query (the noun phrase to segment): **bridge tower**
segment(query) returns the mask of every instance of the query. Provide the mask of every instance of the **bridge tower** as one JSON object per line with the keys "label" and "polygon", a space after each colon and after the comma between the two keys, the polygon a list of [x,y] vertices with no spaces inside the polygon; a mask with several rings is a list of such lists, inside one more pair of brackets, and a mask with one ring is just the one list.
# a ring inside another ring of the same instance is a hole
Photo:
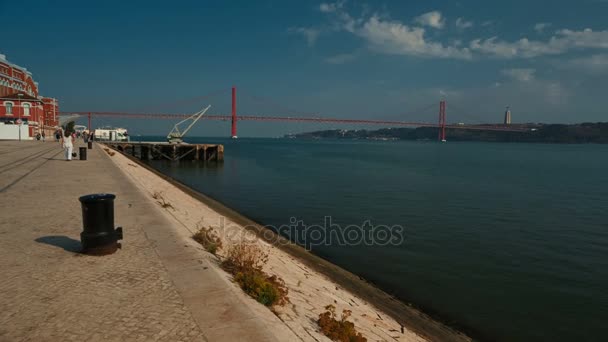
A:
{"label": "bridge tower", "polygon": [[506,110],[504,116],[504,124],[506,125],[510,125],[511,123],[511,113],[509,105],[508,107],[507,105]]}
{"label": "bridge tower", "polygon": [[237,136],[237,126],[236,105],[236,87],[232,86],[232,113],[231,134],[231,138],[236,140]]}
{"label": "bridge tower", "polygon": [[446,131],[445,133],[446,127],[446,103],[445,99],[440,101],[439,116],[439,122],[438,126],[439,130],[438,136],[438,140],[442,142],[446,142]]}

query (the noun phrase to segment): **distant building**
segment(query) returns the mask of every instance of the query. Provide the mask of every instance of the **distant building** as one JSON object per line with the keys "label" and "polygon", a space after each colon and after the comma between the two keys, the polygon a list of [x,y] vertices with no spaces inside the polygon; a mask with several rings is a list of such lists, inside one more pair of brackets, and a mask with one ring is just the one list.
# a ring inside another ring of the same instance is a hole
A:
{"label": "distant building", "polygon": [[47,137],[51,137],[58,124],[59,114],[59,109],[58,102],[55,98],[43,97],[39,95],[38,83],[33,80],[32,73],[25,68],[9,62],[4,55],[0,54],[0,139],[13,139],[15,136],[13,130],[18,133],[18,128],[8,125],[16,125],[20,119],[24,126],[28,127],[27,132],[27,137],[22,135],[22,139],[28,139],[43,131],[45,132]]}
{"label": "distant building", "polygon": [[507,107],[504,116],[504,124],[506,125],[510,125],[511,123],[511,113],[509,107]]}

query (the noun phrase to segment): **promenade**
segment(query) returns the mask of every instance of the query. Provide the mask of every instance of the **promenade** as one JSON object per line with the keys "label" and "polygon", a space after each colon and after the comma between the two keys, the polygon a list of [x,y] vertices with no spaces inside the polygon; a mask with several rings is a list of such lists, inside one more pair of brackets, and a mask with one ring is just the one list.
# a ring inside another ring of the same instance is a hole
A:
{"label": "promenade", "polygon": [[[172,233],[170,221],[161,214],[153,201],[133,185],[111,161],[99,145],[88,151],[88,161],[65,161],[58,143],[31,141],[14,142],[0,141],[0,260],[0,341],[231,341],[238,340],[261,341],[293,340],[294,336],[270,311],[265,318],[249,309],[233,285],[217,273],[194,243]],[[91,193],[112,193],[117,195],[115,206],[115,225],[124,227],[123,248],[113,255],[98,257],[80,254],[81,211],[78,196]]]}

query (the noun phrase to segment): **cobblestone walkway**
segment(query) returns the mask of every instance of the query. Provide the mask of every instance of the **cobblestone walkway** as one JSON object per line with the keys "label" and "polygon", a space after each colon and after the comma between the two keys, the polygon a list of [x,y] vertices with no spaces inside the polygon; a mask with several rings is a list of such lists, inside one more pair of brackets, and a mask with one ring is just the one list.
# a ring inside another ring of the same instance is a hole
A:
{"label": "cobblestone walkway", "polygon": [[[64,161],[57,143],[25,142],[0,142],[0,341],[205,341],[203,334],[185,305],[142,229],[141,216],[154,221],[155,212],[142,212],[141,199],[132,189],[132,185],[117,175],[116,169],[100,158],[101,149],[89,150],[89,161]],[[99,257],[87,256],[77,253],[80,247],[79,234],[82,229],[79,195],[100,192],[113,192],[122,200],[116,207],[117,216],[123,219],[115,225],[125,225],[125,242],[129,246],[110,256]]]}

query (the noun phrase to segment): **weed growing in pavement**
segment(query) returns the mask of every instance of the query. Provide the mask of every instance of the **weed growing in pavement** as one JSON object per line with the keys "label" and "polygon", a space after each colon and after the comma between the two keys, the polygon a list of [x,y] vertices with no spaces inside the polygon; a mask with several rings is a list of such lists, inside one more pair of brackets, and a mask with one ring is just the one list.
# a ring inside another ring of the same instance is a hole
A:
{"label": "weed growing in pavement", "polygon": [[206,228],[201,226],[198,231],[191,237],[199,243],[209,252],[216,255],[218,249],[222,249],[222,243],[221,239],[217,236],[211,227]]}
{"label": "weed growing in pavement", "polygon": [[166,209],[169,208],[170,208],[174,210],[176,209],[168,202],[163,197],[161,192],[155,192],[154,194],[153,192],[152,198],[156,200],[161,206],[161,207]]}
{"label": "weed growing in pavement", "polygon": [[289,300],[287,296],[288,290],[283,280],[279,277],[275,275],[270,276],[261,270],[268,260],[268,254],[261,249],[261,247],[253,243],[241,243],[230,246],[228,250],[226,258],[222,261],[222,267],[234,276],[234,281],[249,295],[264,305],[270,307],[277,305],[281,306],[287,303]]}
{"label": "weed growing in pavement", "polygon": [[368,340],[356,331],[354,323],[347,321],[347,319],[351,314],[351,310],[343,310],[341,318],[338,321],[335,308],[332,304],[325,307],[327,311],[319,315],[319,318],[317,322],[323,334],[334,341],[347,342],[364,342]]}

